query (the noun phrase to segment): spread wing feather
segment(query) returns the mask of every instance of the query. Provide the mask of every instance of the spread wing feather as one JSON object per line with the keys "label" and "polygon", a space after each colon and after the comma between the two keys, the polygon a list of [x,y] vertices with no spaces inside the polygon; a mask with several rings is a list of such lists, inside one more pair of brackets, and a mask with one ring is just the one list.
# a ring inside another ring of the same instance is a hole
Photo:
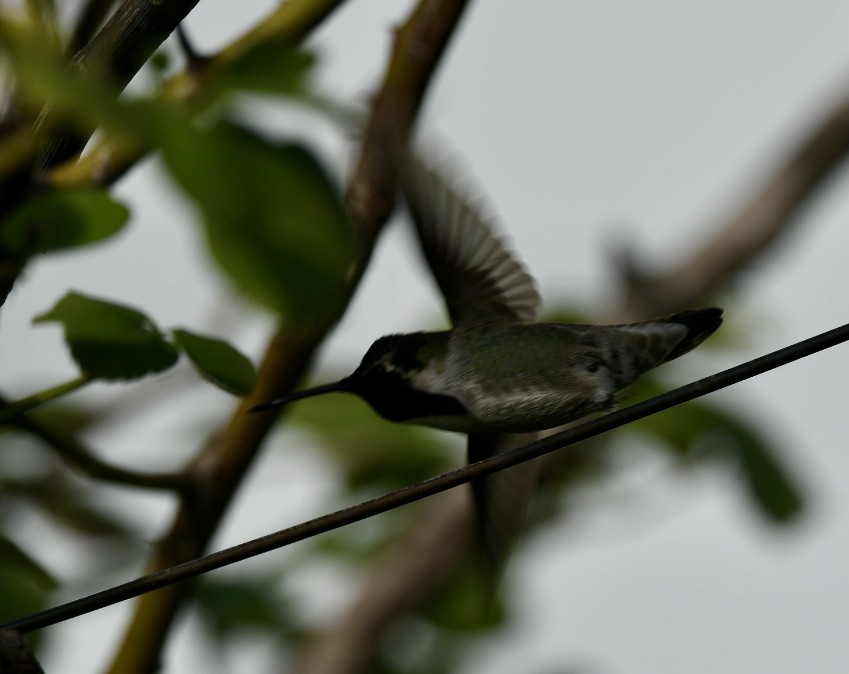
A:
{"label": "spread wing feather", "polygon": [[459,192],[443,174],[411,157],[402,171],[402,183],[408,207],[414,221],[424,256],[445,299],[450,317],[455,327],[482,322],[534,322],[540,299],[533,279],[500,237],[495,235],[488,221],[481,215],[479,207]]}

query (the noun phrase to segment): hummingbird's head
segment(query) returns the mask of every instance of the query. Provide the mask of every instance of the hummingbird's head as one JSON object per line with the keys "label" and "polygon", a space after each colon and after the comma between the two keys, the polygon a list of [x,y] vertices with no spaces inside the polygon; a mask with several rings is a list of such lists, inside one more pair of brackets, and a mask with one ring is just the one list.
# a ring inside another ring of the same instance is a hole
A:
{"label": "hummingbird's head", "polygon": [[368,402],[376,412],[385,418],[394,421],[405,421],[417,418],[442,415],[461,415],[466,412],[465,408],[451,397],[420,390],[417,385],[416,376],[435,360],[444,359],[448,341],[449,332],[420,332],[416,333],[384,336],[374,342],[368,350],[354,373],[340,382],[342,389],[358,395]]}
{"label": "hummingbird's head", "polygon": [[421,370],[425,365],[426,356],[423,351],[427,343],[427,336],[423,333],[398,334],[381,337],[373,343],[364,356],[360,364],[350,378],[354,380],[370,380],[376,378],[382,380],[387,377],[406,377],[412,372]]}
{"label": "hummingbird's head", "polygon": [[305,398],[332,392],[347,392],[360,396],[385,418],[398,421],[434,414],[461,414],[466,412],[459,403],[448,397],[417,391],[413,382],[414,374],[423,370],[430,360],[444,354],[449,333],[420,333],[384,336],[375,341],[365,354],[359,366],[351,375],[336,382],[301,391],[253,407],[251,411],[259,411]]}
{"label": "hummingbird's head", "polygon": [[409,354],[404,345],[405,338],[414,337],[410,335],[390,335],[376,340],[368,350],[357,368],[351,375],[335,382],[299,391],[277,399],[255,405],[250,411],[254,412],[268,409],[306,398],[333,392],[345,392],[357,394],[371,402],[373,395],[387,389],[387,383],[399,383],[403,380],[405,371],[404,365],[410,365]]}

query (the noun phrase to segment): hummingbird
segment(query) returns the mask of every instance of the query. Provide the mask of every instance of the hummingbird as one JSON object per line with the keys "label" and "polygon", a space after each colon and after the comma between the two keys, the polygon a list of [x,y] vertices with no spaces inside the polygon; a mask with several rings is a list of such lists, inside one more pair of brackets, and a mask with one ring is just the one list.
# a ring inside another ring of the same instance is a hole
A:
{"label": "hummingbird", "polygon": [[[618,325],[535,323],[540,297],[533,278],[476,205],[439,171],[410,156],[400,172],[401,185],[423,254],[443,297],[453,326],[448,330],[386,335],[373,342],[352,374],[339,380],[256,405],[253,412],[332,392],[353,393],[367,402],[379,416],[391,421],[416,424],[468,434],[468,459],[472,463],[510,448],[512,434],[547,430],[614,407],[625,389],[640,375],[695,348],[721,325],[722,310],[713,308],[685,311],[648,321]],[[496,567],[520,527],[524,506],[534,489],[527,463],[472,482],[481,537],[490,560]]]}

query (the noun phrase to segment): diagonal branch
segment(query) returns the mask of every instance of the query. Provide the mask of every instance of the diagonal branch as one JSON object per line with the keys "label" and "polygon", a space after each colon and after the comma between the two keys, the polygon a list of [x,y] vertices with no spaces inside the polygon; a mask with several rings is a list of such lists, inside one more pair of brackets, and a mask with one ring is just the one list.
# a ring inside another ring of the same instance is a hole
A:
{"label": "diagonal branch", "polygon": [[112,9],[116,0],[87,0],[80,9],[68,43],[68,52],[72,54],[78,53],[95,34]]}
{"label": "diagonal branch", "polygon": [[[70,67],[90,75],[94,79],[110,83],[118,93],[123,90],[154,52],[196,5],[199,0],[124,0],[102,28],[71,58]],[[93,129],[87,134],[61,128],[48,138],[39,158],[38,168],[43,171],[77,154],[84,146]],[[52,128],[49,110],[39,122],[43,128]]]}
{"label": "diagonal branch", "polygon": [[15,425],[43,441],[65,460],[93,479],[147,489],[181,491],[188,489],[191,483],[182,473],[139,472],[116,467],[99,459],[85,446],[75,438],[33,418],[30,414],[22,414],[14,420]]}
{"label": "diagonal branch", "polygon": [[793,216],[849,154],[849,95],[845,95],[815,123],[800,143],[736,214],[716,228],[714,235],[693,254],[668,271],[654,274],[643,271],[635,261],[626,254],[620,259],[626,295],[624,301],[626,309],[617,314],[617,320],[640,320],[648,317],[667,314],[693,305],[722,288],[786,236],[798,220]]}

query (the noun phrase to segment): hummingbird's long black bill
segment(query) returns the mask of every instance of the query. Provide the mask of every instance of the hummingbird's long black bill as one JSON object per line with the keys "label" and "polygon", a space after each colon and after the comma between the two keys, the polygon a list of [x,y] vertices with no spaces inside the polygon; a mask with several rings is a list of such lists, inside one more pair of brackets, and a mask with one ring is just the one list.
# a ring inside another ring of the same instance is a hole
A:
{"label": "hummingbird's long black bill", "polygon": [[286,396],[258,404],[247,410],[252,413],[266,410],[286,404],[301,399],[332,392],[343,392],[350,391],[347,378],[336,382],[299,391]]}

